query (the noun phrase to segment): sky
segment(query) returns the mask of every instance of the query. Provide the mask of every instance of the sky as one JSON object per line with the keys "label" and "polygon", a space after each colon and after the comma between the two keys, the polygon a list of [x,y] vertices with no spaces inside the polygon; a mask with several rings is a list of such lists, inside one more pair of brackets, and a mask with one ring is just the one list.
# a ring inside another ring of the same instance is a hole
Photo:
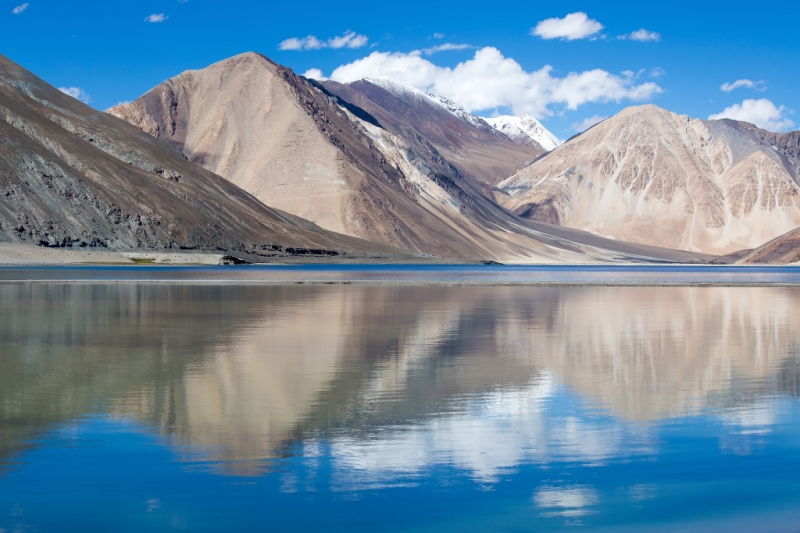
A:
{"label": "sky", "polygon": [[401,3],[354,1],[263,2],[239,0],[0,0],[0,52],[55,86],[101,110],[131,100],[169,77],[247,51],[259,52],[303,75],[347,81],[363,77],[387,78],[448,97],[478,115],[530,114],[563,139],[630,105],[650,103],[697,118],[728,117],[752,122],[776,132],[800,128],[800,102],[796,88],[800,83],[800,2],[674,1],[664,2],[622,1],[405,1]]}

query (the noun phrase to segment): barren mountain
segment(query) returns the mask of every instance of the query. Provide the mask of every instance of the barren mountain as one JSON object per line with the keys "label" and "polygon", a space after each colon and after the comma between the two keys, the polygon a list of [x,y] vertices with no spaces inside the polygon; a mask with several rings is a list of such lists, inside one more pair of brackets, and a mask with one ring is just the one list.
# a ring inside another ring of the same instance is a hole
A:
{"label": "barren mountain", "polygon": [[768,242],[745,255],[737,262],[744,263],[783,264],[797,263],[800,262],[800,228],[797,228]]}
{"label": "barren mountain", "polygon": [[416,89],[383,79],[366,79],[346,84],[329,81],[324,82],[325,88],[340,98],[365,110],[377,119],[382,127],[406,140],[420,137],[429,143],[464,175],[484,190],[487,185],[493,186],[522,168],[545,151],[539,143],[529,138],[512,138],[500,132],[487,121],[468,112],[453,102],[439,96],[426,94]]}
{"label": "barren mountain", "polygon": [[92,109],[52,87],[4,57],[0,55],[0,241],[62,247],[176,249],[209,249],[265,255],[351,253],[400,254],[397,250],[326,231],[295,216],[268,207],[229,182],[188,161],[174,149],[118,119]]}
{"label": "barren mountain", "polygon": [[800,225],[800,189],[797,182],[800,172],[799,133],[779,134],[763,131],[750,124],[728,120],[704,121],[680,115],[650,105],[630,108],[575,137],[499,185],[505,194],[497,199],[517,215],[580,229],[615,239],[716,254],[723,254],[756,247]]}
{"label": "barren mountain", "polygon": [[[666,259],[697,260],[697,256],[688,256],[668,250],[653,250],[595,238],[586,234],[518,220],[486,198],[421,134],[394,135],[371,113],[257,54],[247,53],[217,63],[201,71],[188,71],[161,84],[133,102],[116,107],[109,111],[183,151],[189,159],[223,176],[266,203],[311,220],[328,229],[414,251],[445,257],[510,261],[572,261],[628,259],[634,256]],[[487,133],[509,145],[510,141],[486,125]]]}

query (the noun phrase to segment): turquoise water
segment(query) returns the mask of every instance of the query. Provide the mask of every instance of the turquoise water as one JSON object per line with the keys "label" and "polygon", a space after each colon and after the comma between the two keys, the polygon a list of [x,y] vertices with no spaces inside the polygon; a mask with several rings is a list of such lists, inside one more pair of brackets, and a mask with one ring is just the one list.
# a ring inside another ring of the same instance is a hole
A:
{"label": "turquoise water", "polygon": [[[800,515],[800,287],[784,286],[797,276],[794,269],[713,270],[505,269],[495,267],[290,268],[277,269],[0,269],[2,280],[50,280],[0,282],[0,530],[11,531],[163,530],[392,531],[799,531]],[[707,284],[713,271],[729,286],[522,286],[548,279],[569,283],[590,278],[602,283],[665,283],[682,276],[699,276]],[[286,280],[329,282],[338,276],[356,284],[286,284]],[[479,276],[514,285],[468,285]],[[455,285],[432,286],[436,274]]]}

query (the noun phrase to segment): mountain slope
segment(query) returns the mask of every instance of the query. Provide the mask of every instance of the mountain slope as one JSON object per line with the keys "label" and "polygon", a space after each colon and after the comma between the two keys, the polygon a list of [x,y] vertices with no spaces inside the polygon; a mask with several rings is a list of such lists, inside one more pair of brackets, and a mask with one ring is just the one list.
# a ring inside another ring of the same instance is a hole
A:
{"label": "mountain slope", "polygon": [[615,239],[715,254],[727,254],[738,250],[754,248],[800,225],[800,188],[797,183],[800,161],[798,157],[797,134],[773,134],[740,122],[695,120],[650,105],[627,109],[567,142],[500,184],[499,202],[521,216],[580,229]]}
{"label": "mountain slope", "polygon": [[552,151],[562,142],[541,124],[537,119],[529,115],[518,116],[506,115],[486,119],[486,122],[515,142],[519,144],[527,144],[533,146],[540,146],[547,151]]}
{"label": "mountain slope", "polygon": [[[326,89],[257,54],[247,52],[198,71],[188,71],[163,83],[133,102],[109,111],[182,150],[188,158],[222,175],[265,202],[311,220],[328,229],[422,253],[454,258],[526,262],[552,262],[646,258],[696,260],[698,256],[626,245],[515,218],[483,196],[429,141],[419,134],[396,135],[382,127],[379,119],[352,103],[330,95]],[[508,145],[509,141],[486,125],[491,134]]]}
{"label": "mountain slope", "polygon": [[365,79],[346,84],[329,81],[324,82],[324,87],[338,97],[365,110],[377,119],[381,126],[404,139],[420,137],[429,143],[463,175],[481,188],[490,188],[523,167],[545,151],[538,143],[528,140],[517,142],[500,133],[485,120],[469,113],[456,104],[442,97],[426,94],[419,90],[382,79]]}
{"label": "mountain slope", "polygon": [[752,251],[748,253],[738,261],[739,263],[779,264],[787,264],[800,262],[800,228],[797,228],[768,242]]}
{"label": "mountain slope", "polygon": [[221,178],[185,160],[178,152],[117,118],[96,111],[52,87],[4,57],[0,55],[0,241],[59,247],[178,249],[204,249],[234,251],[265,255],[341,252],[399,254],[396,250],[329,232],[295,216],[266,207],[250,195]]}

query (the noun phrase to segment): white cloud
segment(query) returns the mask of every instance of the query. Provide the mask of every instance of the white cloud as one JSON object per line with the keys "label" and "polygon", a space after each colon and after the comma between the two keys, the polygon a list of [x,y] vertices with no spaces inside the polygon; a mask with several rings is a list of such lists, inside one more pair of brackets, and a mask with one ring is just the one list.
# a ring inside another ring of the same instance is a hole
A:
{"label": "white cloud", "polygon": [[527,72],[514,59],[505,57],[495,47],[486,47],[476,51],[473,57],[451,68],[438,66],[420,55],[419,51],[408,53],[374,52],[363,58],[337,68],[330,76],[333,80],[345,83],[368,77],[385,78],[451,99],[473,112],[510,107],[515,115],[530,114],[537,118],[554,114],[553,105],[573,110],[589,102],[618,102],[624,100],[646,100],[661,92],[661,88],[654,82],[639,83],[637,73],[627,72],[617,75],[599,69],[570,73],[563,77],[553,76],[553,67],[547,65],[535,71]]}
{"label": "white cloud", "polygon": [[18,5],[11,10],[12,14],[17,15],[22,14],[29,6],[29,4],[30,3],[26,2],[19,5]]}
{"label": "white cloud", "polygon": [[322,81],[327,79],[321,70],[316,68],[312,68],[303,73],[303,76],[310,79],[318,80]]}
{"label": "white cloud", "polygon": [[738,104],[731,105],[719,113],[709,116],[710,120],[722,119],[726,118],[749,122],[763,129],[771,131],[782,131],[790,128],[795,124],[785,116],[791,111],[783,106],[777,106],[769,100],[763,98],[761,99],[747,99]]}
{"label": "white cloud", "polygon": [[592,36],[601,31],[604,27],[601,23],[588,17],[586,13],[582,12],[577,12],[569,14],[562,18],[551,18],[540,21],[535,27],[531,29],[531,34],[544,39],[560,39],[569,40],[584,39]]}
{"label": "white cloud", "polygon": [[423,55],[433,55],[440,52],[449,51],[456,51],[469,49],[474,48],[473,46],[468,44],[448,43],[444,43],[442,44],[420,50]]}
{"label": "white cloud", "polygon": [[279,44],[279,50],[311,50],[323,48],[325,44],[314,36],[310,35],[303,38],[290,38],[286,39]]}
{"label": "white cloud", "polygon": [[368,39],[366,36],[357,34],[351,30],[340,36],[332,38],[328,41],[328,45],[332,48],[336,49],[343,48],[359,48],[364,46],[368,43]]}
{"label": "white cloud", "polygon": [[723,83],[720,88],[723,92],[730,92],[736,89],[741,88],[747,88],[762,91],[766,90],[765,81],[763,80],[758,80],[756,81],[748,79],[739,79],[735,81]]}
{"label": "white cloud", "polygon": [[432,37],[435,39],[442,39],[446,36],[445,34],[440,32],[435,32],[437,33],[433,33]]}
{"label": "white cloud", "polygon": [[306,50],[313,50],[325,48],[334,48],[334,49],[347,48],[354,49],[364,47],[369,41],[368,37],[356,33],[350,30],[341,35],[333,37],[325,41],[319,39],[315,36],[311,35],[301,38],[289,38],[282,41],[279,45],[279,50],[293,50],[297,51]]}
{"label": "white cloud", "polygon": [[88,104],[91,100],[89,94],[83,89],[79,87],[71,86],[73,87],[59,87],[58,90],[70,96],[83,102]]}
{"label": "white cloud", "polygon": [[144,20],[149,23],[160,23],[165,21],[169,18],[163,13],[155,13],[147,16]]}
{"label": "white cloud", "polygon": [[603,116],[596,114],[591,116],[587,117],[582,120],[571,125],[571,129],[577,133],[585,131],[591,127],[606,119],[608,116]]}
{"label": "white cloud", "polygon": [[630,40],[642,42],[657,42],[661,40],[661,34],[657,32],[651,31],[642,28],[631,33],[618,36],[618,39],[626,40]]}

